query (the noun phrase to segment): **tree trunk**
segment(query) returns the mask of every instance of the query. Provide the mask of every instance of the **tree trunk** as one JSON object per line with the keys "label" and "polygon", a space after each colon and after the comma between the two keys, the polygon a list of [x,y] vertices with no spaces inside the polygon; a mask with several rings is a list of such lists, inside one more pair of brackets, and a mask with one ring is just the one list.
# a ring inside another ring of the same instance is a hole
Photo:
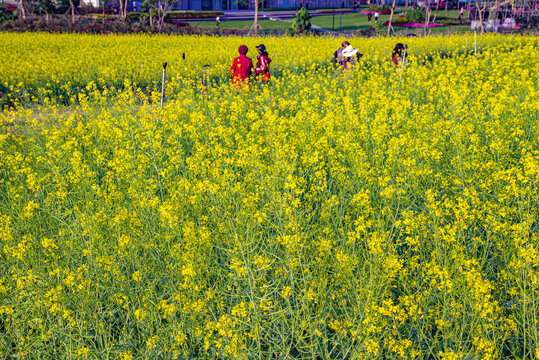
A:
{"label": "tree trunk", "polygon": [[71,9],[71,24],[74,24],[75,22],[75,7],[73,1],[74,0],[69,0],[69,2]]}
{"label": "tree trunk", "polygon": [[119,0],[119,7],[120,7],[119,11],[120,19],[123,21],[124,20],[123,15],[124,11],[123,10],[123,0]]}
{"label": "tree trunk", "polygon": [[[123,18],[124,22],[127,18],[128,2],[128,0],[125,0],[124,7],[124,11]],[[123,0],[119,0],[121,1]]]}
{"label": "tree trunk", "polygon": [[[435,22],[437,18],[439,7],[439,1],[438,1],[436,6],[434,18],[432,19],[432,23],[436,23]],[[432,31],[432,27],[429,27],[429,36],[430,36]]]}
{"label": "tree trunk", "polygon": [[480,31],[481,36],[484,32],[484,25],[483,21],[484,11],[486,8],[486,2],[483,7],[484,8],[480,8],[479,5],[478,0],[476,0],[476,5],[477,11],[479,18],[481,33]]}
{"label": "tree trunk", "polygon": [[128,5],[127,0],[119,0],[120,8],[120,19],[123,21],[125,21],[127,17],[127,9]]}
{"label": "tree trunk", "polygon": [[394,15],[394,11],[396,3],[396,0],[393,0],[391,8],[390,16],[387,31],[387,36],[390,36],[390,32],[392,28],[392,23]]}
{"label": "tree trunk", "polygon": [[164,18],[166,14],[166,9],[160,1],[158,11],[158,25],[157,23],[158,32],[161,32],[164,22]]}
{"label": "tree trunk", "polygon": [[[161,0],[158,4],[156,17],[157,15],[157,28],[158,32],[161,32],[167,15],[170,10],[170,9],[172,2],[165,0]],[[152,18],[150,18],[150,22],[152,23]],[[152,16],[151,11],[150,9],[150,16]]]}
{"label": "tree trunk", "polygon": [[23,2],[23,0],[19,0],[18,2],[19,12],[19,19],[26,20],[26,14]]}
{"label": "tree trunk", "polygon": [[496,33],[498,33],[498,29],[499,11],[500,4],[499,0],[496,0],[495,6],[496,10],[494,22],[495,30]]}
{"label": "tree trunk", "polygon": [[431,13],[430,0],[427,0],[426,5],[425,20],[424,31],[424,35],[426,38],[427,34],[427,30],[429,26],[430,18]]}
{"label": "tree trunk", "polygon": [[258,14],[259,4],[259,0],[254,0],[255,9],[254,18],[254,25],[253,23],[255,35],[258,36],[259,25],[258,22]]}

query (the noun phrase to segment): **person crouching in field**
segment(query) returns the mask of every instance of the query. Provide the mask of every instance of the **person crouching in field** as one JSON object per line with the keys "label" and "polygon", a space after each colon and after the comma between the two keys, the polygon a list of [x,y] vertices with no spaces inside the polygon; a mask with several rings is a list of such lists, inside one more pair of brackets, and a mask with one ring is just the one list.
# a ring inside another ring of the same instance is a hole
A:
{"label": "person crouching in field", "polygon": [[272,60],[269,57],[265,45],[261,44],[256,47],[258,51],[259,55],[257,56],[256,73],[257,80],[260,82],[261,86],[270,80],[270,75],[269,66]]}
{"label": "person crouching in field", "polygon": [[393,50],[392,56],[392,60],[395,66],[395,68],[399,68],[399,63],[405,63],[406,61],[406,54],[407,46],[402,44],[403,43],[397,43]]}
{"label": "person crouching in field", "polygon": [[342,50],[342,57],[343,61],[342,63],[343,69],[348,70],[349,70],[353,69],[357,61],[361,58],[362,54],[358,52],[358,49],[354,48],[350,45],[347,46],[347,47]]}
{"label": "person crouching in field", "polygon": [[[333,62],[335,66],[340,66],[345,69],[353,67],[357,59],[358,61],[364,54],[359,53],[357,49],[353,48],[348,41],[343,41],[341,47],[333,54],[333,58],[332,62]],[[355,54],[355,60],[353,57]]]}
{"label": "person crouching in field", "polygon": [[234,59],[230,71],[232,75],[232,84],[236,86],[239,90],[244,87],[250,85],[250,76],[254,73],[254,69],[253,64],[251,59],[246,56],[249,48],[245,45],[241,45],[238,50],[240,55]]}
{"label": "person crouching in field", "polygon": [[350,45],[348,41],[344,41],[341,45],[341,47],[333,54],[333,58],[332,62],[333,62],[335,66],[342,66],[343,64],[343,59],[342,52],[347,46],[351,46]]}

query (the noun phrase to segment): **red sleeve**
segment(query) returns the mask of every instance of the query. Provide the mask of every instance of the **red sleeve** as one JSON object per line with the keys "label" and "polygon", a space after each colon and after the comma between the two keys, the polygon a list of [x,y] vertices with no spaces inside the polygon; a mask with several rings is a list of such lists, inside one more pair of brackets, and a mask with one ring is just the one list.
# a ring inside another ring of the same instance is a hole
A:
{"label": "red sleeve", "polygon": [[231,74],[234,74],[235,70],[237,66],[236,61],[237,63],[236,59],[237,61],[236,57],[233,61],[232,65],[230,69]]}

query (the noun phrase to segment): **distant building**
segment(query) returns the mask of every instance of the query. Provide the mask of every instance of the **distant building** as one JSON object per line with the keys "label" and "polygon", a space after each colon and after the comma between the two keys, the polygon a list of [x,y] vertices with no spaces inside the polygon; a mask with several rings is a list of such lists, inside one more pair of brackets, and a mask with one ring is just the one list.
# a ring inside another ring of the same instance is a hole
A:
{"label": "distant building", "polygon": [[[178,0],[172,4],[172,10],[191,11],[220,11],[243,10],[254,10],[254,0]],[[347,8],[352,8],[354,4],[364,6],[369,4],[369,0],[273,0],[263,0],[259,8],[296,9],[301,7],[314,8],[333,8],[338,9],[343,6]],[[119,8],[118,0],[80,0],[86,5],[96,7],[101,7],[104,1],[107,8]],[[142,4],[143,0],[128,0],[128,11],[142,11]],[[390,4],[391,0],[377,0],[379,5]],[[411,4],[417,2],[417,0],[407,0]],[[398,3],[404,3],[406,0],[397,0]],[[0,2],[5,1],[17,1],[15,0],[0,0]],[[375,4],[376,0],[371,0],[370,3]]]}

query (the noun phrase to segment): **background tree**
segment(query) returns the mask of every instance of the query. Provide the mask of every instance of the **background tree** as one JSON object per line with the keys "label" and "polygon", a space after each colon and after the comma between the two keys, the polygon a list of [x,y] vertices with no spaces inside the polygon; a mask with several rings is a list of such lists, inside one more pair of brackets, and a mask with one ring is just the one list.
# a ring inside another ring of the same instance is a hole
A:
{"label": "background tree", "polygon": [[26,14],[25,7],[23,1],[24,0],[18,0],[17,3],[18,8],[18,12],[19,20],[26,20]]}
{"label": "background tree", "polygon": [[292,27],[295,31],[299,32],[308,31],[311,27],[311,17],[309,13],[306,8],[302,7],[293,19],[292,23]]}
{"label": "background tree", "polygon": [[485,29],[484,19],[485,15],[485,12],[487,8],[487,3],[486,1],[482,1],[481,7],[479,1],[480,0],[475,0],[476,12],[478,14],[480,26],[480,33],[483,34]]}
{"label": "background tree", "polygon": [[394,11],[396,4],[396,0],[393,0],[392,5],[390,10],[391,10],[390,16],[388,24],[387,32],[387,36],[391,35],[390,34],[390,30],[392,29],[392,23],[394,15]]}
{"label": "background tree", "polygon": [[71,11],[71,22],[72,24],[75,23],[75,5],[73,0],[69,0],[70,7]]}
{"label": "background tree", "polygon": [[253,0],[255,9],[254,18],[254,24],[253,22],[252,30],[254,30],[255,35],[258,35],[258,32],[261,28],[258,22],[258,16],[259,6],[262,0]]}
{"label": "background tree", "polygon": [[154,19],[157,15],[157,11],[155,7],[155,1],[151,0],[145,0],[141,5],[143,9],[147,10],[145,11],[147,15],[144,17],[140,20],[144,20],[148,19],[150,28],[154,29]]}
{"label": "background tree", "polygon": [[[429,13],[429,21],[431,24],[436,22],[437,17],[439,9],[440,1],[441,0],[437,0],[434,17],[433,17],[431,21],[430,17],[431,13]],[[428,32],[429,36],[431,35],[432,31],[432,27],[430,26],[429,25]]]}
{"label": "background tree", "polygon": [[170,11],[174,0],[145,0],[141,5],[148,10],[149,19],[150,23],[150,27],[156,28],[159,33],[162,29],[167,15]]}
{"label": "background tree", "polygon": [[258,21],[259,13],[260,4],[261,5],[263,0],[237,0],[236,3],[238,4],[245,5],[249,5],[250,1],[253,1],[254,11],[255,9],[254,15],[254,19],[253,24],[249,30],[249,34],[253,33],[258,36],[258,32],[262,29],[261,28]]}
{"label": "background tree", "polygon": [[[430,28],[430,24],[433,22],[431,16],[432,18],[432,4],[430,0],[427,0],[426,5],[425,14],[424,35],[425,36],[430,35],[431,31]],[[436,0],[435,14],[434,19],[436,19],[438,12],[439,8],[440,0]]]}
{"label": "background tree", "polygon": [[55,4],[50,0],[38,0],[37,5],[39,14],[44,16],[46,22],[50,22],[50,15],[55,12],[56,8]]}
{"label": "background tree", "polygon": [[75,23],[75,12],[77,8],[78,8],[80,4],[80,0],[57,0],[56,3],[56,8],[59,13],[63,13],[69,11],[71,12],[71,23]]}
{"label": "background tree", "polygon": [[119,11],[120,19],[123,21],[125,21],[127,17],[127,10],[128,0],[118,0],[119,4]]}

